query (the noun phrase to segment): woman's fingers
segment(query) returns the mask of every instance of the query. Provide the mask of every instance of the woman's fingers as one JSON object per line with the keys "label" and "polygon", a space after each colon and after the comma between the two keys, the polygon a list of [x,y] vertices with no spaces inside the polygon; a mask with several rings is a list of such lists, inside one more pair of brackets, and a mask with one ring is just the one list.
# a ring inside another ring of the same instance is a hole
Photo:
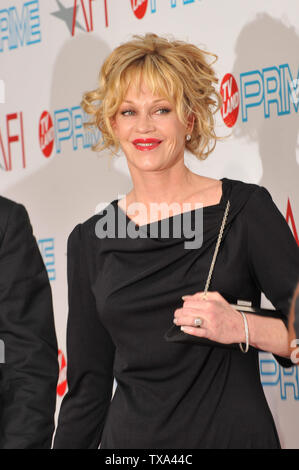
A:
{"label": "woman's fingers", "polygon": [[[173,320],[175,324],[179,327],[185,332],[196,336],[203,337],[207,335],[208,323],[208,318],[206,314],[201,310],[197,308],[192,308],[188,307],[188,308],[177,309],[175,312],[174,320]],[[200,319],[200,326],[195,326],[195,321],[196,317]],[[200,332],[197,330],[201,330]]]}
{"label": "woman's fingers", "polygon": [[194,308],[188,308],[190,307],[187,308],[177,309],[174,314],[174,323],[178,325],[186,325],[195,326],[194,320],[198,317],[202,319],[202,323],[204,322],[204,318],[207,322],[206,314],[202,310]]}
{"label": "woman's fingers", "polygon": [[[224,298],[217,292],[209,292],[207,298],[203,298],[203,292],[199,292],[184,299],[183,307],[178,309],[174,313],[174,323],[187,333],[201,337],[206,337],[213,340],[225,343],[235,342],[236,332],[240,326],[240,317],[239,313],[234,311]],[[195,318],[199,318],[200,325],[195,325]]]}
{"label": "woman's fingers", "polygon": [[181,326],[181,330],[189,334],[199,337],[208,337],[208,330],[205,328],[199,327],[201,328],[196,327],[186,326],[182,325],[184,326]]}
{"label": "woman's fingers", "polygon": [[[192,326],[197,328],[207,326],[207,320],[202,317],[204,316],[197,315],[193,317],[189,316],[183,316],[178,318],[174,318],[173,322],[178,326]],[[195,319],[198,318],[200,318],[201,322],[201,324],[197,326],[195,323]]]}
{"label": "woman's fingers", "polygon": [[[174,312],[175,324],[183,329],[186,333],[206,338],[226,344],[241,342],[244,335],[244,327],[240,313],[233,309],[231,305],[217,292],[209,292],[207,300],[202,298],[203,293],[199,292],[184,299],[183,307]],[[196,326],[194,322],[195,318],[201,318],[201,326]]]}

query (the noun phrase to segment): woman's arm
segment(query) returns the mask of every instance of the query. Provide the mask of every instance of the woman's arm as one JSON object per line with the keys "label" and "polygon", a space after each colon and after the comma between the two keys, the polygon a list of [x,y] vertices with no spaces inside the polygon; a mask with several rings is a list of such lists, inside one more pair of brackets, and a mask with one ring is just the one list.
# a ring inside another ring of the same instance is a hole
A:
{"label": "woman's arm", "polygon": [[[209,292],[205,301],[202,297],[204,293],[200,292],[193,295],[183,297],[185,298],[183,308],[175,310],[175,323],[184,327],[181,329],[187,333],[224,344],[246,343],[246,338],[244,321],[241,313],[236,310],[217,292]],[[275,354],[282,357],[290,357],[290,352],[288,331],[283,321],[279,319],[263,317],[256,315],[246,313],[249,332],[249,344],[257,349]],[[195,317],[200,317],[203,325],[199,328],[193,326]]]}
{"label": "woman's arm", "polygon": [[[251,314],[246,314],[248,323],[249,333],[249,341],[250,345],[262,351],[270,352],[275,355],[289,358],[291,353],[288,334],[288,330],[282,320],[274,318],[267,318]],[[241,342],[245,342],[244,338]]]}
{"label": "woman's arm", "polygon": [[[282,319],[285,329],[280,325],[279,321],[275,322],[271,319],[271,328],[267,328],[264,332],[257,332],[258,326],[263,327],[261,319],[252,324],[252,333],[263,345],[276,340],[276,346],[270,349],[282,366],[291,366],[283,361],[280,361],[280,357],[290,356],[290,346],[287,332],[292,299],[294,291],[299,280],[299,248],[291,231],[285,219],[273,201],[271,195],[265,187],[259,187],[251,197],[247,204],[245,218],[247,226],[247,232],[248,260],[252,276],[260,289],[272,303],[274,307],[282,313]],[[276,354],[277,348],[281,353]]]}
{"label": "woman's arm", "polygon": [[86,261],[90,244],[84,242],[84,225],[78,224],[70,235],[68,241],[68,289],[69,309],[67,329],[67,377],[68,391],[61,405],[57,429],[54,442],[54,449],[95,449],[99,446],[106,417],[111,400],[113,384],[113,367],[115,347],[109,334],[102,324],[97,312],[95,299],[91,289],[89,275]]}
{"label": "woman's arm", "polygon": [[[249,199],[243,212],[244,236],[246,237],[248,268],[255,283],[271,302],[275,308],[281,312],[282,316],[281,320],[263,317],[251,314],[247,314],[249,330],[249,340],[251,345],[259,349],[273,353],[280,364],[285,367],[289,367],[293,364],[284,358],[290,356],[290,347],[287,329],[292,296],[299,279],[299,249],[291,231],[286,221],[274,203],[270,194],[264,187],[258,187]],[[192,299],[187,297],[182,309],[177,309],[175,316],[178,320],[177,325],[187,325],[191,330],[183,330],[188,333],[207,338],[214,341],[226,344],[245,342],[245,331],[242,315],[237,311],[217,292],[208,292],[208,300],[202,300],[202,293],[193,294]],[[204,321],[201,328],[192,327],[195,316],[203,317]]]}

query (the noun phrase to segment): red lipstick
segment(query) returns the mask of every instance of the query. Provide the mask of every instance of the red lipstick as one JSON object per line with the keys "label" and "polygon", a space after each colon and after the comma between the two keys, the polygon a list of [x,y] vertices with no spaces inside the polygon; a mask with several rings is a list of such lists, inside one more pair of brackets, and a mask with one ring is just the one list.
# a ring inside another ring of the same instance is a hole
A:
{"label": "red lipstick", "polygon": [[147,138],[145,139],[135,139],[133,142],[133,143],[138,150],[143,151],[147,151],[152,150],[158,147],[158,146],[162,141],[157,139],[151,138]]}

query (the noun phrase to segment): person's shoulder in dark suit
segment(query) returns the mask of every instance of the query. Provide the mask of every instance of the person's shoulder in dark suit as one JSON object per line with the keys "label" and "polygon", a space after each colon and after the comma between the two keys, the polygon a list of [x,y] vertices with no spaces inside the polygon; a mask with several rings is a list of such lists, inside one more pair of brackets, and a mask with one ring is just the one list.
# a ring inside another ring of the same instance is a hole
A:
{"label": "person's shoulder in dark suit", "polygon": [[51,289],[47,272],[34,235],[27,211],[23,205],[0,196],[0,339],[4,354],[0,366],[0,449],[27,449],[50,448],[54,429],[54,419],[58,373],[58,352],[54,321]]}

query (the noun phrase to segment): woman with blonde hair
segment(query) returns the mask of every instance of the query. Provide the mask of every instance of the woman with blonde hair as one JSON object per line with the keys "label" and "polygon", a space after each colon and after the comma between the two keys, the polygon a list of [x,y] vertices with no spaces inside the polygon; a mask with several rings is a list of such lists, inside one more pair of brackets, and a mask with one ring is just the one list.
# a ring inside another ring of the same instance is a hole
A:
{"label": "woman with blonde hair", "polygon": [[[193,173],[184,165],[184,151],[189,150],[201,161],[212,152],[218,139],[215,132],[215,113],[221,108],[221,97],[215,87],[218,81],[209,59],[216,56],[183,41],[169,39],[146,33],[119,46],[107,57],[101,69],[98,88],[84,94],[81,107],[92,117],[87,125],[99,128],[103,138],[92,150],[111,149],[116,152],[121,148],[126,157],[133,185],[124,199],[115,199],[101,212],[75,227],[68,239],[68,265],[69,311],[67,332],[68,390],[61,407],[53,448],[149,449],[249,448],[281,448],[277,431],[260,382],[258,350],[271,352],[283,366],[290,366],[287,324],[290,298],[298,279],[299,257],[298,248],[286,222],[264,187],[227,178],[215,179]],[[236,305],[239,299],[250,301],[253,306],[260,306],[262,291],[282,314],[280,318],[240,312]],[[177,341],[166,340],[171,327],[176,327],[184,335]],[[187,244],[190,232],[197,240],[197,245]],[[172,212],[152,211],[163,205]],[[111,401],[114,377],[117,387]],[[110,236],[102,236],[109,225]]]}

